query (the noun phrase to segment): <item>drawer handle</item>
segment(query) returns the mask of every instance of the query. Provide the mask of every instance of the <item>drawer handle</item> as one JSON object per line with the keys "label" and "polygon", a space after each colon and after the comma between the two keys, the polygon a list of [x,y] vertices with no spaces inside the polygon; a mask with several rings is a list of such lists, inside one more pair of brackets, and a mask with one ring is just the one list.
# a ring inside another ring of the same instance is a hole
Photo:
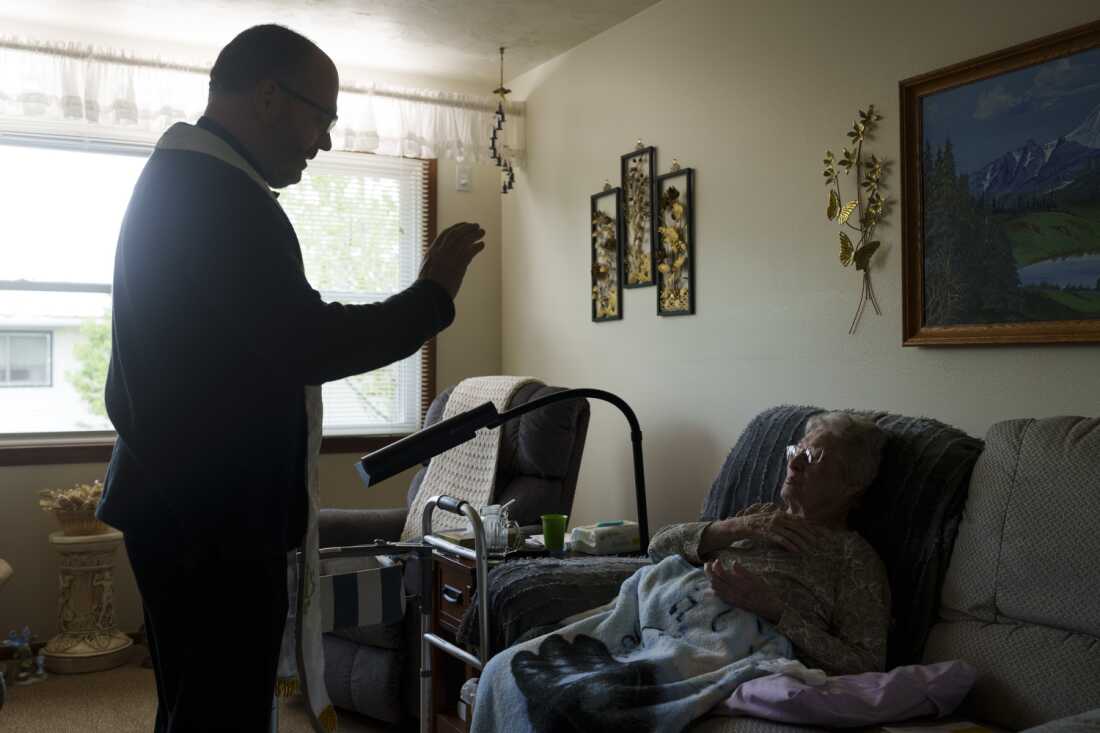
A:
{"label": "drawer handle", "polygon": [[443,585],[441,591],[442,596],[445,601],[452,604],[458,604],[462,602],[463,598],[463,591],[450,585]]}

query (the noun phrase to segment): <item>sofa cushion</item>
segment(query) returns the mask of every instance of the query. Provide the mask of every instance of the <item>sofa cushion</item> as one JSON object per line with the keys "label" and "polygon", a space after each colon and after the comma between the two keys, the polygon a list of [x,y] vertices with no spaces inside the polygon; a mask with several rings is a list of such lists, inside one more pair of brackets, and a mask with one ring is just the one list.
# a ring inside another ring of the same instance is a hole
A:
{"label": "sofa cushion", "polygon": [[926,655],[927,661],[962,657],[983,671],[973,694],[974,712],[1005,727],[1020,728],[1095,708],[1100,693],[1100,593],[1100,531],[1096,530],[1100,507],[1100,419],[1059,417],[1039,420],[1025,419],[997,423],[988,432],[985,449],[974,468],[969,494],[942,594],[942,622],[934,629]]}
{"label": "sofa cushion", "polygon": [[756,718],[744,717],[731,718],[722,716],[710,716],[702,719],[694,723],[687,729],[688,733],[827,733],[826,729],[814,726],[806,726],[768,721]]}
{"label": "sofa cushion", "polygon": [[1023,733],[1095,733],[1100,730],[1100,707],[1083,714],[1057,720],[1035,728],[1029,729]]}
{"label": "sofa cushion", "polygon": [[564,488],[560,480],[545,479],[532,476],[516,476],[512,481],[501,487],[494,499],[496,503],[503,504],[513,501],[508,510],[509,517],[523,526],[540,525],[542,513],[569,513],[571,504],[564,495]]}
{"label": "sofa cushion", "polygon": [[1100,646],[1094,638],[1041,626],[964,620],[938,623],[932,629],[925,649],[928,662],[962,658],[979,670],[978,680],[960,712],[1010,730],[1017,730],[1085,710],[1096,705],[1100,695]]}
{"label": "sofa cushion", "polygon": [[318,527],[320,547],[350,546],[370,543],[376,540],[399,541],[407,512],[404,508],[366,509],[322,508],[318,514]]}
{"label": "sofa cushion", "polygon": [[333,629],[331,635],[362,645],[371,646],[383,649],[397,650],[402,648],[404,641],[404,620],[388,624],[377,624],[359,627],[345,627]]}
{"label": "sofa cushion", "polygon": [[[557,402],[523,415],[518,422],[518,429],[515,434],[516,446],[515,461],[513,465],[502,463],[501,469],[510,468],[510,474],[498,475],[498,479],[510,479],[514,474],[528,475],[549,479],[561,479],[565,477],[570,467],[574,443],[577,437],[576,425],[580,414],[588,409],[587,401],[582,399]],[[516,399],[514,405],[565,391],[562,387],[540,386],[525,400]]]}
{"label": "sofa cushion", "polygon": [[325,661],[324,681],[329,697],[335,706],[367,714],[376,719],[390,723],[398,723],[403,719],[402,700],[402,677],[405,661],[403,655],[395,651],[360,645],[331,634],[325,634],[323,638]]}
{"label": "sofa cushion", "polygon": [[[888,571],[894,617],[888,641],[887,668],[919,662],[923,646],[939,605],[939,591],[948,563],[971,471],[982,447],[982,441],[936,420],[878,412],[865,413],[889,434],[878,475],[851,518],[851,526],[862,534],[880,555]],[[823,411],[821,407],[778,406],[762,412],[751,421],[728,456],[705,501],[701,519],[710,520],[726,517],[755,502],[778,501],[787,462],[784,447],[799,440],[806,418]]]}

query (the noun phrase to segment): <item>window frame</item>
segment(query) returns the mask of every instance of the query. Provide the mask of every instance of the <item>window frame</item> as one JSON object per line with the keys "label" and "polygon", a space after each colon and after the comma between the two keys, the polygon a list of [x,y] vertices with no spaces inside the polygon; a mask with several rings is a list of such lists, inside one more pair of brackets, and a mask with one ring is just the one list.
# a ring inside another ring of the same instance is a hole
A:
{"label": "window frame", "polygon": [[[0,467],[86,463],[105,463],[109,461],[116,438],[114,431],[90,431],[86,433],[41,433],[28,436],[12,435],[0,438]],[[122,142],[114,140],[72,139],[5,132],[0,136],[0,144],[26,145],[132,155],[151,154],[154,145],[143,142]],[[407,433],[326,436],[322,439],[321,453],[355,453],[364,454],[383,447],[405,437]],[[421,361],[420,425],[436,393],[437,343],[434,337],[422,346]],[[426,235],[421,252],[425,253],[437,235],[438,164],[436,160],[413,158],[427,164],[427,194]],[[52,372],[52,340],[51,336],[51,368]]]}
{"label": "window frame", "polygon": [[33,329],[0,329],[0,338],[8,338],[7,364],[0,364],[4,372],[10,372],[11,364],[11,336],[43,336],[46,342],[46,383],[27,384],[23,383],[12,383],[8,381],[0,381],[0,389],[21,389],[50,388],[54,386],[53,373],[53,332],[49,330]]}

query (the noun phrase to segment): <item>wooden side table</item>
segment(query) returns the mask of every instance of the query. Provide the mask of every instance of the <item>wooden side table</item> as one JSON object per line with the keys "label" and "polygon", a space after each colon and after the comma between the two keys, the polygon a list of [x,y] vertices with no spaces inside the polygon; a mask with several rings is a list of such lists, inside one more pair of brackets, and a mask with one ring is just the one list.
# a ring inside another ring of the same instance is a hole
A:
{"label": "wooden side table", "polygon": [[[434,569],[432,608],[432,632],[455,644],[464,613],[471,604],[477,588],[475,565],[473,561],[436,551],[434,557]],[[469,733],[470,721],[461,719],[458,715],[459,690],[466,680],[479,675],[478,670],[445,652],[432,648],[432,730],[436,733]]]}
{"label": "wooden side table", "polygon": [[52,673],[79,673],[105,670],[125,664],[130,655],[131,639],[116,628],[113,601],[113,569],[117,550],[123,539],[123,533],[113,530],[102,534],[82,536],[66,536],[61,530],[51,533],[48,540],[60,554],[58,623],[60,632],[47,643],[44,652],[46,668]]}

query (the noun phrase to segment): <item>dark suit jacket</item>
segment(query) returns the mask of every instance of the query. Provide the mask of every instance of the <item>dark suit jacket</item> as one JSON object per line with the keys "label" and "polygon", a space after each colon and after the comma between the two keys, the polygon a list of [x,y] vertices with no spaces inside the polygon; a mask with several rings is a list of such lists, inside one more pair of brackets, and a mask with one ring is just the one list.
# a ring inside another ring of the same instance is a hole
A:
{"label": "dark suit jacket", "polygon": [[420,281],[382,303],[355,306],[324,302],[302,274],[300,246],[290,223],[270,193],[240,169],[202,152],[157,148],[141,174],[122,224],[115,262],[113,301],[113,344],[106,390],[107,409],[118,435],[107,476],[99,518],[126,533],[179,538],[181,542],[241,542],[281,552],[300,543],[306,520],[306,425],[304,387],[374,369],[410,355],[454,319],[454,307],[447,293],[435,282]]}

